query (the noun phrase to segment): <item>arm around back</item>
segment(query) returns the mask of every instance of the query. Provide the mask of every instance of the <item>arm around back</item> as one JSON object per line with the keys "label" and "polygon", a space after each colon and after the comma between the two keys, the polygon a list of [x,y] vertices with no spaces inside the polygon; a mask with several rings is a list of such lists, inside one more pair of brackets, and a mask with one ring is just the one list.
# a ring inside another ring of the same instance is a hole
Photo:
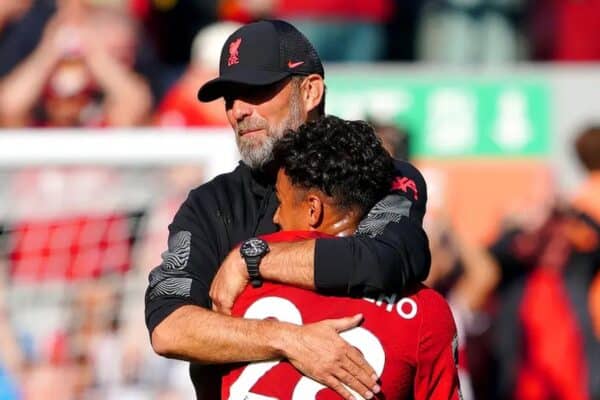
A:
{"label": "arm around back", "polygon": [[325,292],[337,292],[344,291],[351,296],[360,296],[383,292],[392,293],[425,279],[429,272],[431,257],[427,236],[422,227],[423,218],[426,210],[427,194],[426,183],[420,172],[408,162],[395,160],[396,177],[390,194],[376,204],[360,224],[356,236],[343,238],[325,239],[317,239],[315,250],[315,269],[314,276],[316,289]]}

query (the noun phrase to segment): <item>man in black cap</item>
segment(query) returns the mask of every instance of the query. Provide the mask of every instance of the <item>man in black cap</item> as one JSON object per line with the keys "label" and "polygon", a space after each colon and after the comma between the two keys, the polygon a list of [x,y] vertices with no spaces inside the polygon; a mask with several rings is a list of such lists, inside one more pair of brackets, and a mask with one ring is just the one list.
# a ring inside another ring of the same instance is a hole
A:
{"label": "man in black cap", "polygon": [[274,192],[275,172],[270,165],[274,145],[287,131],[324,114],[325,94],[324,71],[318,55],[306,38],[290,24],[282,21],[261,21],[243,26],[228,38],[222,50],[219,77],[205,84],[197,95],[202,102],[224,97],[227,117],[234,130],[242,161],[233,172],[221,176],[191,191],[169,227],[168,250],[163,253],[163,263],[151,272],[146,297],[146,321],[155,351],[161,355],[190,361],[192,379],[197,389],[202,378],[199,364],[217,364],[285,358],[304,374],[332,388],[345,398],[352,398],[344,384],[369,399],[380,390],[373,369],[338,334],[361,323],[359,315],[300,326],[269,320],[242,320],[228,315],[235,299],[248,282],[258,287],[263,279],[316,290],[320,292],[353,297],[396,292],[424,279],[428,274],[430,259],[427,237],[421,227],[427,196],[425,183],[419,172],[408,163],[395,161],[396,177],[390,194],[379,202],[360,225],[354,237],[309,240],[293,243],[267,243],[255,237],[274,232],[278,229],[271,220],[279,202]]}

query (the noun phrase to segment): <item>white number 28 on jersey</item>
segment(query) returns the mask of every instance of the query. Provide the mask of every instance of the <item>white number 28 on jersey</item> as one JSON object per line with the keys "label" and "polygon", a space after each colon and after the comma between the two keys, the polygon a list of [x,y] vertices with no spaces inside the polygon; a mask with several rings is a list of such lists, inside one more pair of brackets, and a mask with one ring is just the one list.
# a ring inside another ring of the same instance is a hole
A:
{"label": "white number 28 on jersey", "polygon": [[[292,302],[284,298],[271,296],[259,299],[253,303],[244,314],[244,318],[257,319],[275,318],[281,321],[300,325],[304,324],[299,310]],[[385,352],[378,338],[369,331],[361,327],[357,327],[339,334],[343,339],[360,350],[367,361],[375,371],[378,376],[382,374],[385,362]],[[255,383],[271,369],[277,365],[280,361],[253,362],[247,366],[239,377],[231,386],[229,400],[267,400],[273,398],[250,392]],[[303,375],[297,384],[291,397],[294,400],[312,399],[316,398],[317,393],[327,387]],[[364,399],[360,395],[349,388],[346,388],[358,399]]]}

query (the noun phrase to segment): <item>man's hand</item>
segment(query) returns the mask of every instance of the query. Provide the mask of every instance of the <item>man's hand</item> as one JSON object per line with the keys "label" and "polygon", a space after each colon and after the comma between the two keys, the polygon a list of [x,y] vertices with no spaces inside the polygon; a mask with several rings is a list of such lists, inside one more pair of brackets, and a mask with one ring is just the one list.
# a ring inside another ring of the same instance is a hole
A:
{"label": "man's hand", "polygon": [[340,337],[339,333],[353,328],[360,324],[363,318],[360,313],[352,317],[327,320],[298,327],[297,335],[292,335],[286,343],[283,350],[287,359],[303,374],[331,388],[346,399],[355,399],[348,389],[348,387],[352,389],[366,399],[370,399],[380,391],[375,371],[366,361],[360,352]]}
{"label": "man's hand", "polygon": [[230,315],[234,302],[247,285],[249,279],[245,262],[241,255],[237,246],[228,255],[221,265],[212,282],[209,294],[213,304],[212,306],[213,310],[223,314]]}

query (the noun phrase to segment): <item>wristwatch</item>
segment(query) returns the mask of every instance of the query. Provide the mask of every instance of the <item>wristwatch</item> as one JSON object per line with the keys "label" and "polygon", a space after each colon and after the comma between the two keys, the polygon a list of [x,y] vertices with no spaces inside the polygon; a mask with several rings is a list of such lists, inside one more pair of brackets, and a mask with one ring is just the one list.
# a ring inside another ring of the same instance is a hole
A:
{"label": "wristwatch", "polygon": [[260,275],[259,266],[262,257],[269,252],[269,247],[266,241],[259,238],[250,238],[243,242],[240,247],[240,252],[246,263],[248,273],[252,286],[256,288],[260,287],[262,284],[262,279]]}

